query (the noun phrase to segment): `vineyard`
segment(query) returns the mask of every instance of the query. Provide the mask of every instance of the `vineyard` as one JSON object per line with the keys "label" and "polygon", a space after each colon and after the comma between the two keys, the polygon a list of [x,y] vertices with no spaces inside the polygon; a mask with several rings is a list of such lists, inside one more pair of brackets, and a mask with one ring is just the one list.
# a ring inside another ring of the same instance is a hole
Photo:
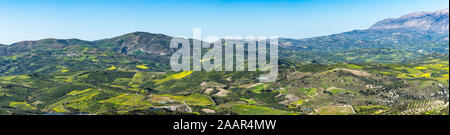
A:
{"label": "vineyard", "polygon": [[441,100],[424,100],[422,101],[418,101],[408,104],[406,110],[400,113],[400,115],[416,115],[431,114],[438,113],[442,111],[445,111],[445,109],[448,109],[449,103]]}

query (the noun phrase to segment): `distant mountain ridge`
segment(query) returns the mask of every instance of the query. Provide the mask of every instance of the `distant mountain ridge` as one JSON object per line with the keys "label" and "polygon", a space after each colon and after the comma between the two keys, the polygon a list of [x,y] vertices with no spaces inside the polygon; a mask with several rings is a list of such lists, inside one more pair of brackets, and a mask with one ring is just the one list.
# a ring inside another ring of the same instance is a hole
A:
{"label": "distant mountain ridge", "polygon": [[325,36],[303,39],[292,39],[288,38],[280,39],[280,43],[281,47],[306,51],[335,52],[339,52],[364,49],[380,48],[397,49],[413,52],[417,51],[430,53],[435,52],[444,53],[448,53],[448,41],[449,37],[448,28],[449,24],[448,19],[448,9],[444,9],[436,12],[424,12],[412,13],[396,19],[388,19],[375,23],[371,28],[364,30],[357,30],[336,34]]}
{"label": "distant mountain ridge", "polygon": [[78,39],[55,39],[51,38],[33,41],[24,41],[15,43],[8,45],[0,46],[0,56],[5,55],[13,55],[19,53],[38,50],[45,50],[64,49],[62,48],[78,45],[90,46],[90,47],[102,49],[110,49],[123,54],[132,54],[136,52],[145,53],[155,55],[168,55],[173,53],[170,47],[170,41],[172,37],[166,35],[160,34],[156,34],[145,32],[134,32],[131,33],[112,38],[95,41],[86,41]]}
{"label": "distant mountain ridge", "polygon": [[446,9],[433,12],[417,12],[408,14],[403,16],[399,18],[391,18],[380,21],[371,26],[370,29],[393,29],[406,28],[411,29],[422,30],[427,31],[428,30],[440,33],[448,33],[449,31],[449,10],[448,8]]}

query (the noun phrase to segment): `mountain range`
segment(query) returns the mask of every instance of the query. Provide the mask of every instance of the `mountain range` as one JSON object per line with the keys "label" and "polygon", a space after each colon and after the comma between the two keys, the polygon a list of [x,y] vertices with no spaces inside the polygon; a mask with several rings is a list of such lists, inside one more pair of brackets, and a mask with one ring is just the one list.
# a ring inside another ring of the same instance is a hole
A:
{"label": "mountain range", "polygon": [[[428,12],[414,13],[398,18],[388,19],[375,23],[370,29],[362,30],[357,30],[326,36],[304,39],[282,39],[281,44],[288,47],[304,50],[315,51],[344,51],[357,49],[378,48],[386,48],[399,49],[411,51],[426,50],[430,52],[448,52],[448,9],[435,12]],[[445,44],[442,46],[436,46],[436,44]]]}

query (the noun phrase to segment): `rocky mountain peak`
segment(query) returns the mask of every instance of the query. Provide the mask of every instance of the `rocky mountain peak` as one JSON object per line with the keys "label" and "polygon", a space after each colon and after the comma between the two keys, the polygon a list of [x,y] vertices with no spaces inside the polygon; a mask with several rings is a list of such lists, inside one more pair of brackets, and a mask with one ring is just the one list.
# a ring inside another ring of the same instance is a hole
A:
{"label": "rocky mountain peak", "polygon": [[391,18],[380,21],[371,26],[370,29],[411,29],[425,31],[432,31],[440,33],[448,33],[449,31],[449,8],[433,12],[417,12],[408,14],[403,16],[399,18]]}

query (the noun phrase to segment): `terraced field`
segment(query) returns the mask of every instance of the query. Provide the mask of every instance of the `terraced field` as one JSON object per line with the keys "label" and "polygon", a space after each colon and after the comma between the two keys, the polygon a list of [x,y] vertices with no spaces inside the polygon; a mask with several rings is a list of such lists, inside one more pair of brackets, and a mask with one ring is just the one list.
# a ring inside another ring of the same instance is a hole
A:
{"label": "terraced field", "polygon": [[[101,71],[77,71],[69,68],[64,73],[59,70],[49,75],[35,74],[8,76],[0,76],[0,90],[2,113],[27,113],[114,114],[147,113],[170,114],[174,112],[194,114],[228,114],[251,115],[296,115],[300,114],[337,115],[375,115],[396,114],[400,115],[447,114],[448,104],[448,83],[448,78],[444,78],[448,73],[448,62],[440,59],[434,59],[412,64],[344,64],[328,65],[322,70],[308,72],[307,65],[295,65],[285,69],[279,78],[296,76],[273,83],[259,83],[255,81],[250,81],[246,78],[255,77],[259,74],[242,72],[175,72],[122,71],[118,69]],[[216,94],[224,91],[228,92],[220,97]],[[417,97],[425,99],[417,101]],[[374,69],[384,69],[383,72]],[[293,69],[302,69],[297,72]]]}

